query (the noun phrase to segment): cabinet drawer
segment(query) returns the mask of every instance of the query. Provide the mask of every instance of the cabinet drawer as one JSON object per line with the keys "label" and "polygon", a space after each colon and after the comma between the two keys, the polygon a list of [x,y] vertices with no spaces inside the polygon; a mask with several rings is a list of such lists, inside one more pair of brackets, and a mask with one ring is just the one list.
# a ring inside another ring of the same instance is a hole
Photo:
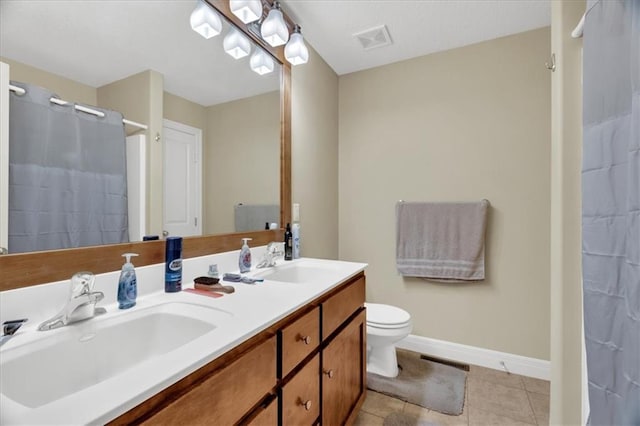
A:
{"label": "cabinet drawer", "polygon": [[284,328],[280,332],[280,347],[282,356],[282,360],[280,378],[283,378],[297,365],[315,349],[318,347],[320,338],[319,327],[320,316],[319,315],[319,307],[317,307]]}
{"label": "cabinet drawer", "polygon": [[273,336],[241,356],[221,370],[217,372],[197,385],[189,392],[176,400],[149,419],[145,424],[212,424],[229,425],[237,422],[256,404],[276,386],[276,340]]}
{"label": "cabinet drawer", "polygon": [[278,406],[277,399],[273,399],[266,407],[261,408],[259,413],[254,417],[250,420],[244,424],[248,426],[277,426],[278,422]]}
{"label": "cabinet drawer", "polygon": [[297,426],[312,425],[319,417],[320,370],[319,354],[317,354],[307,365],[294,376],[292,380],[285,385],[282,389],[281,399],[282,403],[282,424]]}
{"label": "cabinet drawer", "polygon": [[347,319],[360,307],[364,305],[365,299],[365,278],[364,275],[322,303],[322,340],[326,339],[331,334]]}

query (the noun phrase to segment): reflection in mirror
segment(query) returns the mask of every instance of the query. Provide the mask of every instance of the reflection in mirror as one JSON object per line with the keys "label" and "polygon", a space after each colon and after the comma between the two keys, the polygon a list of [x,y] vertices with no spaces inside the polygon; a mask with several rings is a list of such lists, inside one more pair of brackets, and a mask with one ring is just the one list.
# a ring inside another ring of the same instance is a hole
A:
{"label": "reflection in mirror", "polygon": [[[236,59],[224,52],[223,39],[233,27],[223,19],[222,35],[206,40],[190,28],[190,15],[198,2],[177,0],[158,2],[70,1],[4,1],[0,3],[0,60],[9,65],[10,80],[40,86],[66,102],[78,103],[108,115],[111,109],[122,114],[125,119],[145,125],[146,129],[126,124],[127,174],[129,204],[126,208],[129,227],[125,237],[134,242],[149,234],[201,235],[263,229],[266,223],[280,222],[280,89],[281,67],[277,60],[273,72],[261,76],[249,67],[251,55]],[[105,239],[84,243],[73,242],[57,247],[37,245],[25,251],[89,245],[116,241]],[[89,174],[99,168],[97,159],[81,171]],[[67,149],[69,156],[78,155],[80,150],[60,144],[59,150]],[[93,114],[75,111],[85,120],[100,120]],[[0,237],[7,234],[11,221],[0,225]],[[33,219],[23,228],[38,229],[37,220]],[[82,226],[67,219],[63,222],[74,229]],[[72,108],[46,102],[55,108]],[[23,193],[14,187],[10,194]],[[251,53],[259,48],[251,44]],[[110,207],[96,209],[109,212]]]}

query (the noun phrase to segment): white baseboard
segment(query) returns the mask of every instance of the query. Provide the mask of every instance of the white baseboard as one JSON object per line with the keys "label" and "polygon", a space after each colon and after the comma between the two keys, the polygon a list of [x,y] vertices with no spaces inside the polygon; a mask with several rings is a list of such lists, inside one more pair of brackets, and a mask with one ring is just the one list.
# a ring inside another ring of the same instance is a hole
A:
{"label": "white baseboard", "polygon": [[[550,361],[543,360],[471,346],[414,335],[410,335],[397,343],[397,347],[417,352],[435,357],[489,368],[504,371],[505,367],[511,373],[547,380],[550,380]],[[504,361],[504,366],[500,363]]]}

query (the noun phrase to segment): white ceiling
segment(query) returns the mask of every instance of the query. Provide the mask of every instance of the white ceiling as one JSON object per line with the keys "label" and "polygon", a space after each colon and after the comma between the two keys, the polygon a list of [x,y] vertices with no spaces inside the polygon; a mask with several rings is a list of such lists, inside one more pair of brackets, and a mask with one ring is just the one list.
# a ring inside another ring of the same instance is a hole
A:
{"label": "white ceiling", "polygon": [[[58,74],[94,87],[98,87],[150,68],[164,75],[165,90],[205,106],[276,90],[279,86],[277,73],[259,77],[249,69],[248,57],[237,61],[224,53],[221,42],[228,24],[221,35],[206,41],[189,27],[189,16],[195,5],[196,0],[0,0],[0,55]],[[304,37],[339,75],[545,26],[550,25],[550,0],[283,0],[283,9],[302,26]],[[393,45],[365,51],[351,34],[385,24],[393,41]]]}
{"label": "white ceiling", "polygon": [[[340,75],[500,37],[550,25],[550,0],[283,0],[283,8],[302,28],[303,35],[331,67]],[[393,43],[389,46],[364,51],[353,34],[384,24],[386,25]]]}

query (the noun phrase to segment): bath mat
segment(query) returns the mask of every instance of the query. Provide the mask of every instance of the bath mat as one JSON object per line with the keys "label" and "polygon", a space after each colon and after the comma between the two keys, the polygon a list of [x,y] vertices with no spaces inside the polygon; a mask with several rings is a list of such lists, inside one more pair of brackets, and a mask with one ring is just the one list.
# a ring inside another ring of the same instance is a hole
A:
{"label": "bath mat", "polygon": [[440,426],[436,423],[430,422],[425,420],[421,420],[413,416],[400,412],[395,412],[386,416],[383,422],[383,426]]}
{"label": "bath mat", "polygon": [[371,373],[367,373],[367,388],[407,402],[450,415],[460,415],[463,410],[466,381],[466,373],[460,369],[420,358],[420,354],[407,351],[397,351],[398,364],[401,368],[399,374],[396,378],[389,378]]}

